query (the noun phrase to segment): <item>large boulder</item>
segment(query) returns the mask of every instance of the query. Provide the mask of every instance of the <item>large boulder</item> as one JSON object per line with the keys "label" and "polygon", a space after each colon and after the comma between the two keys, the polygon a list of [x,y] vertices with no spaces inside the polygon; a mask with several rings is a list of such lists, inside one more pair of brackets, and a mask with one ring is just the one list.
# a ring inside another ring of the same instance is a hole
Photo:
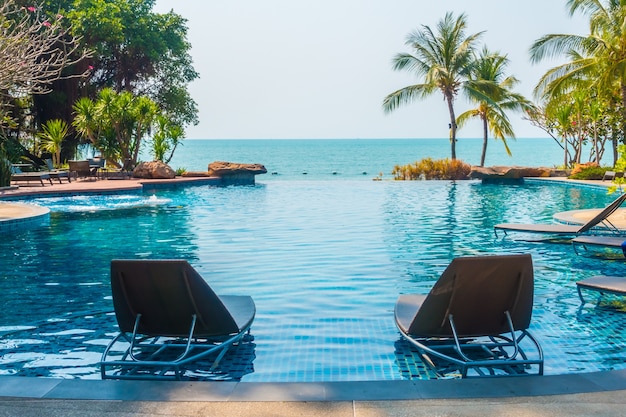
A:
{"label": "large boulder", "polygon": [[513,166],[514,167],[501,166],[483,167],[473,166],[470,174],[470,178],[481,179],[484,181],[511,180],[521,180],[525,177],[551,177],[551,169],[547,168],[521,167]]}
{"label": "large boulder", "polygon": [[143,162],[139,163],[133,171],[133,177],[137,178],[150,179],[172,179],[176,177],[176,172],[168,165],[161,161],[154,161],[150,162]]}
{"label": "large boulder", "polygon": [[255,175],[264,174],[268,172],[262,164],[251,164],[216,161],[208,164],[208,172],[209,176],[221,177],[223,185],[236,184],[255,184]]}

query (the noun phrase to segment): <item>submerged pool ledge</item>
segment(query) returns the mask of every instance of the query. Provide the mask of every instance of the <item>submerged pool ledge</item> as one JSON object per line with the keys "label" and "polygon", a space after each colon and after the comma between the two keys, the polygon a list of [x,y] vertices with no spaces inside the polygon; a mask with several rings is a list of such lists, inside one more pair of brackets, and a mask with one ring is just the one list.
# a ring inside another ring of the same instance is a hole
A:
{"label": "submerged pool ledge", "polygon": [[47,399],[148,401],[256,402],[271,401],[291,402],[302,401],[320,402],[333,401],[379,401],[433,399],[497,398],[562,395],[626,390],[626,370],[590,373],[521,377],[486,378],[458,380],[405,381],[392,381],[273,383],[219,381],[215,382],[180,381],[129,381],[61,379],[9,376],[0,376],[0,397]]}

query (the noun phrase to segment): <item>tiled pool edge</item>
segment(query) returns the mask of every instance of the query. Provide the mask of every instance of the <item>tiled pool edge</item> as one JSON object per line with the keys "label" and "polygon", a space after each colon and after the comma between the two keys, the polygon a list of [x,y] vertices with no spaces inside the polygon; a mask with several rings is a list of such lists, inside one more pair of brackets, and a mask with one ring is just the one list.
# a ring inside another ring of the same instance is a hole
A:
{"label": "tiled pool edge", "polygon": [[404,400],[528,397],[576,394],[626,390],[626,370],[593,373],[543,376],[421,381],[385,381],[296,383],[228,382],[124,381],[34,378],[30,377],[0,376],[0,397],[43,399],[142,401],[262,402],[267,401],[293,402],[298,401],[320,402],[335,401],[379,401]]}
{"label": "tiled pool edge", "polygon": [[[6,217],[0,216],[0,233],[35,227],[49,223],[50,214],[50,210],[44,207],[33,205],[18,203],[4,203],[0,202],[0,204],[5,205],[12,214]],[[15,214],[18,208],[20,212],[19,214]],[[0,210],[0,214],[2,214],[2,210]]]}

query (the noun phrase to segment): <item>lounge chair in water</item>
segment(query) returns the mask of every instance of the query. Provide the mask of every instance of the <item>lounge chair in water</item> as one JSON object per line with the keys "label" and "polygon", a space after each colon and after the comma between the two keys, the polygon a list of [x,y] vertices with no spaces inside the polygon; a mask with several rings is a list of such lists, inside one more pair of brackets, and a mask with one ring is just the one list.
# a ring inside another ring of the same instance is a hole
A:
{"label": "lounge chair in water", "polygon": [[428,294],[408,294],[399,296],[395,308],[395,322],[403,337],[420,351],[426,364],[431,366],[441,376],[459,376],[463,377],[543,374],[543,352],[538,342],[528,331],[532,313],[534,288],[532,260],[530,254],[466,257],[457,258],[452,261]]}
{"label": "lounge chair in water", "polygon": [[211,368],[215,368],[231,346],[239,342],[250,328],[255,317],[255,304],[250,296],[217,296],[206,282],[186,260],[112,260],[111,265],[111,286],[115,313],[120,332],[108,345],[101,358],[101,375],[103,379],[142,379],[159,378],[181,379],[186,367],[202,358],[212,361]]}
{"label": "lounge chair in water", "polygon": [[608,276],[594,276],[577,282],[577,289],[580,300],[584,305],[585,301],[583,295],[583,290],[598,292],[600,293],[597,303],[599,304],[605,294],[612,294],[622,296],[626,296],[626,277]]}
{"label": "lounge chair in water", "polygon": [[606,234],[612,233],[615,234],[624,234],[626,231],[618,229],[608,218],[612,214],[617,210],[626,199],[626,193],[622,194],[594,217],[582,225],[560,224],[527,224],[505,223],[497,224],[493,227],[496,234],[498,230],[503,230],[506,235],[508,231],[565,236],[575,236],[595,231]]}
{"label": "lounge chair in water", "polygon": [[579,236],[573,239],[572,240],[572,246],[577,254],[581,254],[581,247],[583,250],[587,250],[592,247],[597,249],[600,248],[614,249],[620,251],[623,256],[626,257],[626,236],[603,236],[597,235],[595,236]]}

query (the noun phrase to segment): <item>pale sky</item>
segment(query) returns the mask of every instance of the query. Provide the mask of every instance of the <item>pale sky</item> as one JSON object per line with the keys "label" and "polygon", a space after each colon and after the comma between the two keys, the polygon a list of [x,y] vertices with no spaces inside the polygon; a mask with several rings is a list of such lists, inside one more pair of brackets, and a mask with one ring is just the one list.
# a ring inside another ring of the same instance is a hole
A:
{"label": "pale sky", "polygon": [[[190,93],[198,105],[200,124],[186,128],[187,138],[223,139],[354,138],[443,138],[448,136],[448,113],[441,94],[437,93],[425,100],[404,106],[389,114],[382,112],[382,100],[389,93],[420,81],[408,73],[393,71],[391,61],[397,52],[412,52],[404,45],[407,34],[425,24],[434,30],[447,11],[467,14],[469,27],[467,34],[486,30],[481,42],[492,50],[507,54],[510,60],[509,73],[520,80],[517,91],[532,99],[532,90],[541,75],[558,62],[548,61],[535,65],[529,63],[528,50],[533,41],[548,33],[588,34],[587,19],[579,15],[570,18],[563,0],[473,0],[441,0],[437,2],[412,0],[156,0],[155,12],[174,11],[187,19],[195,69],[200,73],[200,79],[190,85]],[[547,136],[515,114],[510,114],[518,138]],[[477,120],[458,132],[458,138],[483,137]],[[457,115],[471,107],[463,98],[454,103]]]}

